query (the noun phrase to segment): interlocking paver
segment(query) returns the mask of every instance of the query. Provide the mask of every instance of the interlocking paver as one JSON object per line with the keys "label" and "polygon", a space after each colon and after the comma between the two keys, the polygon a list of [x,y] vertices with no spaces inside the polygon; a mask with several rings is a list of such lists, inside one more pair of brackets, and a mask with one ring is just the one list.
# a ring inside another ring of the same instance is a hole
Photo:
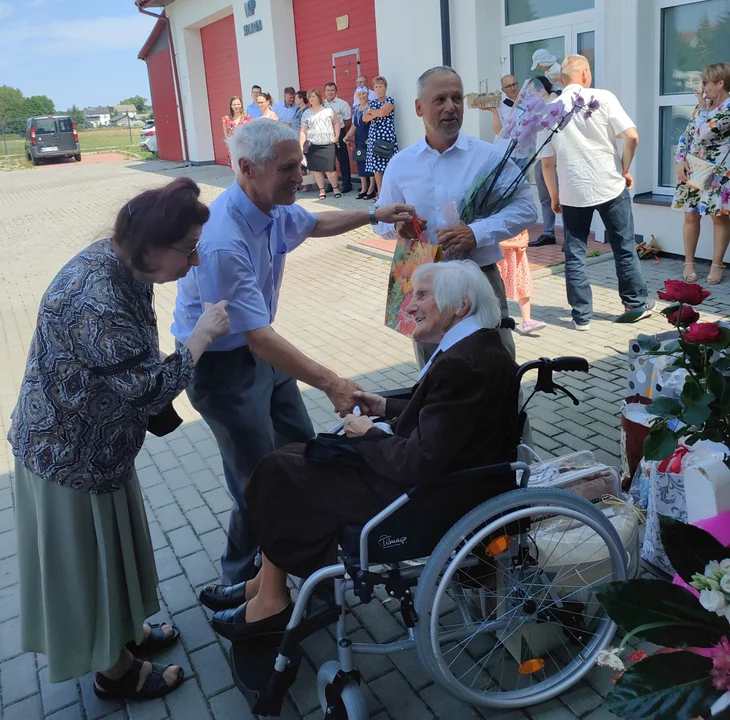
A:
{"label": "interlocking paver", "polygon": [[186,557],[181,558],[180,562],[191,584],[195,587],[218,579],[219,574],[206,552],[202,548],[200,551]]}
{"label": "interlocking paver", "polygon": [[191,678],[185,682],[182,686],[168,697],[167,703],[170,710],[170,716],[171,720],[210,720],[211,716],[204,696],[195,678]]}
{"label": "interlocking paver", "polygon": [[206,696],[212,696],[231,686],[233,683],[229,669],[228,661],[218,643],[214,643],[190,654],[190,659],[199,681],[201,688]]}
{"label": "interlocking paver", "polygon": [[50,683],[48,677],[48,668],[46,667],[39,672],[43,710],[47,715],[57,710],[79,701],[79,693],[76,680],[71,680],[59,683]]}
{"label": "interlocking paver", "polygon": [[[26,699],[11,705],[6,705],[3,709],[2,714],[3,720],[41,720],[43,713],[41,705],[40,695],[36,694]],[[73,720],[71,715],[68,719],[55,715],[51,717],[55,720]],[[83,717],[78,715],[79,720]]]}
{"label": "interlocking paver", "polygon": [[213,630],[207,617],[200,607],[193,607],[174,616],[173,621],[180,631],[182,640],[187,650],[191,652],[211,643],[216,641],[216,635]]}
{"label": "interlocking paver", "polygon": [[38,687],[35,660],[32,654],[24,654],[3,662],[0,666],[0,685],[2,689],[3,704],[9,705],[31,695],[38,693]]}

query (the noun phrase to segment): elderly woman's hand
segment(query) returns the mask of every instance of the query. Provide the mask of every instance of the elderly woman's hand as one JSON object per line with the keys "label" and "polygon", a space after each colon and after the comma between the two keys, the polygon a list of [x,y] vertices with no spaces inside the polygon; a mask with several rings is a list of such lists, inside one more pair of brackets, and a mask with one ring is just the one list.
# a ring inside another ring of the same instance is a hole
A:
{"label": "elderly woman's hand", "polygon": [[344,430],[347,437],[359,437],[367,433],[369,429],[373,427],[373,422],[369,417],[350,414],[345,417],[344,422]]}
{"label": "elderly woman's hand", "polygon": [[364,415],[373,416],[384,417],[386,410],[386,399],[378,394],[361,391],[356,391],[354,395],[357,404]]}
{"label": "elderly woman's hand", "polygon": [[680,183],[686,183],[688,180],[690,172],[688,164],[686,160],[681,160],[677,162],[676,167],[677,178]]}

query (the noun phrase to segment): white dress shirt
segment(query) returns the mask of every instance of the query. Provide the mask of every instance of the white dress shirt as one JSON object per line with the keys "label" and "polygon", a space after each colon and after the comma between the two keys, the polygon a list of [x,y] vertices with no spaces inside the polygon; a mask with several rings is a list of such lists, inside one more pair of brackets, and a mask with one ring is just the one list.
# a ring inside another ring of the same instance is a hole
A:
{"label": "white dress shirt", "polygon": [[[437,231],[458,224],[458,205],[484,167],[486,173],[500,162],[503,154],[491,144],[461,132],[452,146],[442,154],[431,148],[424,139],[394,155],[387,166],[377,206],[393,203],[407,203],[415,206],[416,212],[427,221],[426,237],[433,244],[437,244]],[[498,262],[503,257],[498,242],[512,238],[537,221],[531,186],[524,180],[512,196],[510,202],[500,211],[489,217],[475,221],[470,226],[474,233],[477,246],[468,257],[482,267]],[[493,190],[493,197],[498,198],[519,174],[517,166],[509,159]],[[378,223],[374,230],[381,236],[397,238],[393,224]]]}
{"label": "white dress shirt", "polygon": [[513,104],[507,105],[504,98],[499,105],[497,109],[500,120],[502,125],[504,126],[512,113],[514,108],[514,101],[509,101]]}
{"label": "white dress shirt", "polygon": [[433,361],[439,352],[444,352],[452,347],[457,343],[479,330],[484,329],[475,316],[471,315],[463,319],[445,333],[437,348],[419,374],[419,382],[430,368]]}
{"label": "white dress shirt", "polygon": [[[617,198],[627,186],[622,174],[622,162],[618,151],[616,136],[635,125],[613,93],[604,89],[584,88],[577,84],[569,84],[560,97],[567,109],[571,108],[575,97],[579,92],[588,103],[592,96],[601,103],[599,109],[586,119],[584,112],[576,112],[567,125],[542,150],[540,158],[556,157],[560,204],[573,207],[587,207],[596,206]],[[538,135],[538,147],[545,140],[547,130]]]}
{"label": "white dress shirt", "polygon": [[324,106],[332,109],[336,114],[339,117],[341,128],[344,128],[344,121],[351,120],[352,114],[351,108],[347,102],[338,97],[331,101],[325,101]]}

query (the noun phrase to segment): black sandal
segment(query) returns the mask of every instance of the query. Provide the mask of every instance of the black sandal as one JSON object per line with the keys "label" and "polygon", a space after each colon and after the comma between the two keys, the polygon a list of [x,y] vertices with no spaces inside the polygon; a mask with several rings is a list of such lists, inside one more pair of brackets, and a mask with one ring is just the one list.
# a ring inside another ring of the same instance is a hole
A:
{"label": "black sandal", "polygon": [[340,198],[342,197],[342,193],[340,191],[339,187],[333,191],[334,193],[333,197],[336,199]]}
{"label": "black sandal", "polygon": [[180,631],[173,625],[169,623],[162,623],[169,625],[173,630],[172,634],[168,635],[162,630],[162,624],[159,623],[149,624],[151,629],[149,635],[140,644],[130,641],[126,646],[128,650],[134,654],[151,654],[159,652],[169,647],[175,643],[180,636]]}
{"label": "black sandal", "polygon": [[95,678],[94,689],[96,696],[102,699],[114,699],[121,698],[135,700],[142,700],[158,698],[168,694],[179,687],[184,682],[184,669],[180,667],[177,680],[171,685],[167,685],[162,673],[171,665],[164,666],[152,663],[152,670],[145,680],[141,689],[136,690],[144,661],[135,657],[130,668],[119,680],[112,680],[97,671]]}
{"label": "black sandal", "polygon": [[326,192],[322,189],[320,189],[319,194],[319,200],[323,200],[326,199]]}

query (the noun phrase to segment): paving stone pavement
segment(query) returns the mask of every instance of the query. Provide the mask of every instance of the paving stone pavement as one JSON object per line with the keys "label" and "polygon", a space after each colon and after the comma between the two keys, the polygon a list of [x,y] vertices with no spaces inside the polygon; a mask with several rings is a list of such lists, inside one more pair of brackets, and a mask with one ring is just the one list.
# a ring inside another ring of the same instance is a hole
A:
{"label": "paving stone pavement", "polygon": [[[127,705],[100,701],[92,694],[92,676],[56,685],[48,684],[44,657],[20,653],[15,527],[11,481],[12,455],[6,442],[0,452],[0,715],[7,720],[46,718],[57,720],[185,720],[243,720],[251,714],[234,686],[227,661],[228,644],[211,631],[208,612],[196,602],[200,585],[217,578],[230,505],[218,452],[211,435],[184,397],[175,402],[186,423],[167,438],[149,437],[137,461],[159,570],[162,619],[171,618],[182,630],[182,643],[159,660],[183,665],[187,679],[182,688],[165,699]],[[113,223],[115,211],[136,192],[161,185],[175,175],[188,174],[201,184],[203,200],[210,201],[231,181],[226,167],[178,168],[162,162],[70,165],[0,174],[0,379],[0,431],[6,436],[42,292],[63,263],[88,243],[104,235]],[[382,326],[388,264],[346,248],[347,243],[371,237],[366,228],[340,238],[312,239],[289,258],[276,328],[300,349],[373,391],[411,384],[417,376],[410,342]],[[625,350],[637,327],[610,323],[621,308],[611,261],[590,266],[596,309],[592,331],[580,334],[571,329],[562,275],[543,277],[535,281],[534,316],[550,324],[540,335],[516,338],[519,360],[576,353],[591,360],[591,373],[562,378],[583,403],[576,408],[566,399],[537,396],[530,412],[537,450],[545,457],[587,448],[608,464],[618,462],[618,405],[624,393]],[[554,720],[565,718],[605,719],[614,717],[599,706],[611,683],[607,671],[592,669],[586,680],[559,698],[521,712],[475,711],[453,700],[426,675],[412,652],[386,658],[365,656],[360,659],[370,711],[378,720],[434,717]],[[281,717],[311,720],[319,717],[314,679],[317,666],[336,655],[332,632],[328,629],[306,640],[306,658]],[[391,639],[402,627],[378,600],[357,608],[350,619],[354,640]],[[170,284],[156,290],[162,348],[169,352],[174,345],[169,330],[176,288]],[[336,420],[323,393],[304,387],[304,399],[318,430],[330,428]],[[652,293],[666,277],[678,277],[680,262],[643,263]],[[319,202],[306,194],[301,203],[310,210],[368,207],[351,196]],[[717,287],[703,308],[709,317],[728,316],[728,284]],[[662,317],[656,316],[640,324],[642,332],[667,329]]]}

